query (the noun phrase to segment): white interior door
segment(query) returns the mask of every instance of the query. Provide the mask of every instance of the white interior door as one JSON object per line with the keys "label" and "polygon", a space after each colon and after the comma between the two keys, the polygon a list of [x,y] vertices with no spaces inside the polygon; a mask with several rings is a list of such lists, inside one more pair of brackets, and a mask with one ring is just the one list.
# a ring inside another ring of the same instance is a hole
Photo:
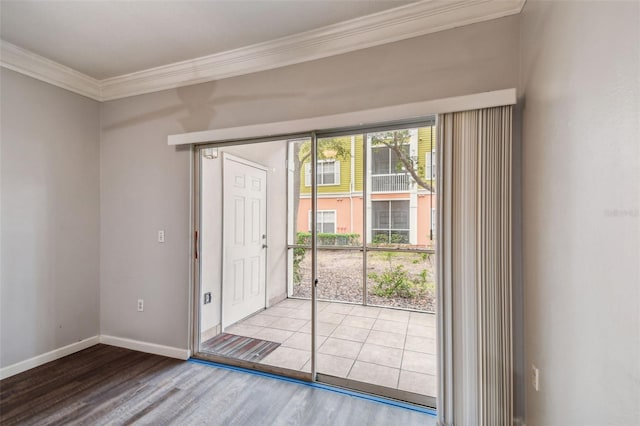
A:
{"label": "white interior door", "polygon": [[222,329],[265,307],[266,297],[266,187],[267,174],[265,167],[231,155],[223,153],[223,271],[222,296]]}

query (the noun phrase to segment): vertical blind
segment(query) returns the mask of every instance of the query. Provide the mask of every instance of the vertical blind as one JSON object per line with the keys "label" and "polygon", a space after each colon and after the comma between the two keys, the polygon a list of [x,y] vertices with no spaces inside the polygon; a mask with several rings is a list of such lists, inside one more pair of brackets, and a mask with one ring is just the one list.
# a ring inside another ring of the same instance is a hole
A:
{"label": "vertical blind", "polygon": [[513,423],[512,330],[511,183],[512,106],[499,107],[443,114],[439,118],[439,158],[440,162],[439,203],[441,215],[438,228],[441,254],[439,265],[444,330],[441,347],[441,381],[439,413],[441,424],[488,425],[508,425]]}

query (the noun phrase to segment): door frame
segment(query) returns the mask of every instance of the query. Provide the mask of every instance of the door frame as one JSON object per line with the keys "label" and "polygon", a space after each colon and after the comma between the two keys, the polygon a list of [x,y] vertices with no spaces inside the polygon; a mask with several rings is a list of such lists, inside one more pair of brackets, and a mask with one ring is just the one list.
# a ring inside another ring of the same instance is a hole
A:
{"label": "door frame", "polygon": [[230,160],[265,172],[265,226],[264,233],[266,237],[264,242],[267,246],[265,249],[264,272],[264,290],[265,292],[263,304],[263,308],[266,308],[268,304],[268,276],[267,271],[268,259],[268,220],[269,219],[268,212],[268,167],[260,164],[226,152],[222,152],[221,180],[222,194],[222,199],[221,208],[223,213],[221,218],[222,230],[221,245],[222,243],[221,258],[221,267],[220,310],[220,331],[224,333],[224,317],[225,313],[224,304],[225,290],[224,292],[225,282],[225,267],[226,263],[225,246],[225,225],[224,221],[225,195],[225,160]]}
{"label": "door frame", "polygon": [[[199,314],[200,290],[199,260],[197,256],[200,242],[196,236],[194,246],[196,255],[194,261],[194,286],[195,290],[193,319],[195,332],[192,344],[192,353],[199,358],[249,369],[282,375],[302,380],[349,388],[358,391],[394,399],[398,399],[438,409],[437,405],[443,404],[442,400],[436,402],[436,398],[426,397],[412,400],[406,391],[399,391],[349,379],[336,377],[317,372],[317,350],[316,346],[317,330],[317,295],[314,283],[317,278],[317,226],[312,226],[311,247],[301,247],[312,250],[312,268],[311,299],[312,313],[311,322],[312,326],[311,341],[311,373],[231,358],[199,352],[200,336],[200,323]],[[372,124],[301,133],[282,134],[260,138],[252,138],[195,144],[194,149],[194,188],[194,225],[195,235],[200,231],[199,200],[201,191],[200,184],[200,156],[203,149],[275,141],[282,141],[305,138],[311,140],[311,161],[312,165],[311,180],[312,225],[317,222],[317,187],[316,183],[317,171],[317,142],[319,138],[335,137],[359,133],[364,134],[376,132],[434,125],[435,113],[424,116],[411,119],[377,123]],[[437,317],[437,339],[441,342],[448,337],[443,335],[442,320],[442,311]],[[445,379],[442,371],[441,360],[439,360],[437,370],[439,393]],[[366,256],[363,256],[363,275],[366,275]],[[442,289],[438,282],[438,297],[440,300]],[[295,244],[288,244],[288,249],[299,247]],[[365,247],[363,251],[377,251],[379,250]],[[283,160],[288,168],[289,158]],[[366,171],[366,155],[363,166]],[[363,195],[366,190],[366,181],[363,188]],[[289,177],[287,173],[287,186]],[[362,212],[366,215],[366,209]]]}

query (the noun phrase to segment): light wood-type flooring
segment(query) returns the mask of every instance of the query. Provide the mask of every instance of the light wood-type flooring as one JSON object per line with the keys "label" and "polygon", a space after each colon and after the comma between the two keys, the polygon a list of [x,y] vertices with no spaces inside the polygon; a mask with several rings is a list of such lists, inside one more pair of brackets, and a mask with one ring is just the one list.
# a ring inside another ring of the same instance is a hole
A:
{"label": "light wood-type flooring", "polygon": [[50,424],[123,425],[127,424],[178,425],[206,424],[219,425],[436,425],[436,418],[428,414],[302,384],[189,362],[103,345],[96,346],[0,381],[0,425],[46,425]]}

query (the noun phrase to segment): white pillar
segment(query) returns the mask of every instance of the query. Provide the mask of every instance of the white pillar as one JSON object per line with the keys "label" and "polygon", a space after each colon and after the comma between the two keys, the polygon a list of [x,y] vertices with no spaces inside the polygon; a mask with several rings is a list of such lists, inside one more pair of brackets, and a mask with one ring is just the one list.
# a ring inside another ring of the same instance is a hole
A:
{"label": "white pillar", "polygon": [[[409,193],[410,199],[410,232],[409,241],[411,245],[417,245],[418,241],[418,206],[417,185],[414,181],[410,187]],[[418,129],[410,129],[410,158],[417,163],[418,159]]]}
{"label": "white pillar", "polygon": [[363,198],[363,206],[366,210],[366,228],[362,231],[366,234],[364,240],[367,245],[371,243],[371,194],[372,187],[371,170],[371,139],[369,135],[367,135],[363,152],[366,156],[367,159],[366,164],[366,171],[364,169],[366,184],[362,194]]}

